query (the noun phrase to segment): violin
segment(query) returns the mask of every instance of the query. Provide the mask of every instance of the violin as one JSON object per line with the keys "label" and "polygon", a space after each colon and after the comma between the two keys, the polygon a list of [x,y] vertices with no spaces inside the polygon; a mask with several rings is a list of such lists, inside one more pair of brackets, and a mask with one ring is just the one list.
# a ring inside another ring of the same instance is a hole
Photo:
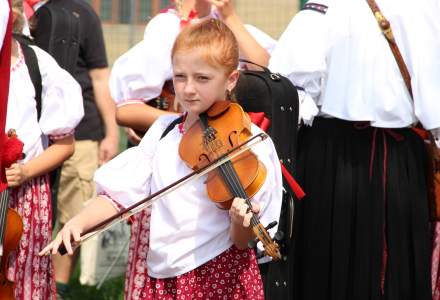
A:
{"label": "violin", "polygon": [[[11,252],[17,249],[19,243],[23,232],[23,223],[20,215],[14,210],[9,207],[9,189],[5,189],[1,194],[0,199],[0,254],[1,258],[0,267],[0,299],[5,300],[14,300],[14,283],[8,280],[7,277],[8,259]],[[16,137],[15,131],[10,130],[8,133],[9,140],[6,141],[5,146],[6,151],[10,151],[5,155],[3,155],[2,165],[9,167],[14,162],[21,158],[22,154],[23,144]]]}
{"label": "violin", "polygon": [[[269,136],[265,133],[260,133],[254,136],[253,136],[241,144],[231,149],[208,164],[186,175],[167,186],[150,195],[150,196],[120,211],[114,215],[93,226],[80,234],[80,242],[74,242],[73,245],[75,247],[88,240],[100,233],[104,232],[114,225],[126,220],[133,215],[152,205],[155,201],[185,185],[207,174],[211,171],[242,154],[247,151],[253,146],[265,140]],[[67,253],[64,243],[59,246],[58,252],[62,255]],[[51,252],[45,252],[46,256]]]}
{"label": "violin", "polygon": [[8,207],[9,192],[6,190],[2,192],[0,202],[0,237],[2,241],[0,248],[1,261],[0,266],[0,298],[3,300],[15,300],[14,291],[14,283],[7,279],[8,260],[9,254],[17,248],[23,232],[23,225],[21,217],[16,211]]}
{"label": "violin", "polygon": [[[179,146],[179,154],[182,160],[186,162],[189,167],[194,170],[200,169],[230,150],[252,137],[250,118],[238,104],[227,101],[218,101],[210,107],[208,111],[199,115],[199,121],[193,124],[183,136]],[[230,160],[209,173],[206,182],[208,197],[217,204],[220,208],[229,209],[235,197],[243,198],[250,209],[251,205],[250,198],[255,195],[264,183],[267,173],[264,165],[253,152],[249,150]],[[257,216],[253,213],[251,220],[252,231],[264,247],[264,254],[269,256],[278,261],[281,257],[278,244],[270,236],[267,231],[271,227],[275,226],[277,222],[273,222],[266,228],[262,225]]]}

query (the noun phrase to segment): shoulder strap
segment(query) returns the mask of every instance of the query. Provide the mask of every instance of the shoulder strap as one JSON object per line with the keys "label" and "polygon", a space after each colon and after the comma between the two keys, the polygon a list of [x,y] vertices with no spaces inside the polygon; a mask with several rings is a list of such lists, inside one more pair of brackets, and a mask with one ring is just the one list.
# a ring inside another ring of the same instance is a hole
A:
{"label": "shoulder strap", "polygon": [[398,65],[401,74],[404,80],[405,84],[412,99],[413,99],[410,74],[395,40],[391,27],[390,23],[384,16],[380,10],[375,0],[367,0],[369,6],[375,17],[382,32],[387,40],[394,57]]}
{"label": "shoulder strap", "polygon": [[35,94],[37,113],[37,117],[39,121],[41,114],[41,108],[42,86],[42,80],[40,71],[37,57],[34,50],[29,46],[21,41],[19,42],[23,52],[25,62],[28,69],[31,80],[35,89]]}
{"label": "shoulder strap", "polygon": [[264,71],[268,73],[271,73],[269,69],[268,68],[253,62],[245,59],[239,59],[239,62],[244,63],[251,64],[259,67]]}
{"label": "shoulder strap", "polygon": [[309,2],[304,5],[302,10],[310,10],[318,12],[322,14],[326,14],[327,10],[328,10],[328,6],[318,3]]}
{"label": "shoulder strap", "polygon": [[185,116],[181,116],[171,122],[166,128],[162,134],[160,138],[160,140],[164,138],[175,126],[183,121],[184,117]]}

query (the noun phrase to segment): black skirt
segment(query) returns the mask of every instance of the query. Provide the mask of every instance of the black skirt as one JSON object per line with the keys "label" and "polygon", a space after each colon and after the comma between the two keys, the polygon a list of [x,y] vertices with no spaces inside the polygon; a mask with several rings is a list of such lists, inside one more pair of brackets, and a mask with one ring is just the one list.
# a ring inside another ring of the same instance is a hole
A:
{"label": "black skirt", "polygon": [[424,172],[425,152],[423,142],[411,129],[382,129],[336,119],[317,118],[311,127],[305,126],[299,131],[298,178],[307,195],[295,206],[294,289],[295,300],[377,300],[381,299],[396,300],[431,300],[430,267],[430,243],[428,210]]}

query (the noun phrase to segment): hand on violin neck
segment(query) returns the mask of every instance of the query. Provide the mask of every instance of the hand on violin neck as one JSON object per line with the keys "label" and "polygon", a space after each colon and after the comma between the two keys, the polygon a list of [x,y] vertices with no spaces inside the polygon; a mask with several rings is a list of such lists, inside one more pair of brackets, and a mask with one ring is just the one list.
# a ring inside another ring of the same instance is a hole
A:
{"label": "hand on violin neck", "polygon": [[230,231],[231,239],[238,249],[243,249],[247,248],[248,242],[255,237],[252,230],[251,220],[254,214],[258,214],[260,210],[259,204],[253,203],[251,210],[245,200],[240,198],[235,198],[229,210],[229,214],[231,219]]}
{"label": "hand on violin neck", "polygon": [[254,212],[254,214],[258,214],[260,210],[260,208],[259,204],[255,203],[252,204],[252,208],[249,208],[248,204],[246,203],[245,199],[239,198],[235,198],[233,201],[231,206],[229,210],[229,213],[231,217],[231,223],[235,223],[242,226],[246,228],[250,226],[250,221]]}

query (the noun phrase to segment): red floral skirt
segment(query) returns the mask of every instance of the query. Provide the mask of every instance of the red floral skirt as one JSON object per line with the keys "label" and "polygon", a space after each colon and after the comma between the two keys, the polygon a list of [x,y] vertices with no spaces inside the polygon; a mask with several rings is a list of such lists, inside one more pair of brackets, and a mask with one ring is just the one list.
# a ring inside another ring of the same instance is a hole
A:
{"label": "red floral skirt", "polygon": [[22,300],[39,299],[43,300],[50,299],[55,299],[56,293],[54,275],[52,262],[50,256],[38,256],[38,252],[52,240],[52,214],[50,190],[47,176],[42,176],[30,180],[19,187],[12,189],[9,196],[9,207],[15,209],[22,218],[23,224],[23,233],[17,250],[11,253],[9,259],[8,278],[15,283],[14,291],[16,300]]}
{"label": "red floral skirt", "polygon": [[129,254],[129,262],[126,279],[125,294],[125,299],[130,300],[171,299],[245,299],[260,300],[264,299],[263,285],[253,249],[239,250],[233,246],[207,263],[191,271],[173,278],[157,279],[147,275],[147,260],[150,211],[144,211],[135,216],[132,226],[131,233],[132,233]]}

